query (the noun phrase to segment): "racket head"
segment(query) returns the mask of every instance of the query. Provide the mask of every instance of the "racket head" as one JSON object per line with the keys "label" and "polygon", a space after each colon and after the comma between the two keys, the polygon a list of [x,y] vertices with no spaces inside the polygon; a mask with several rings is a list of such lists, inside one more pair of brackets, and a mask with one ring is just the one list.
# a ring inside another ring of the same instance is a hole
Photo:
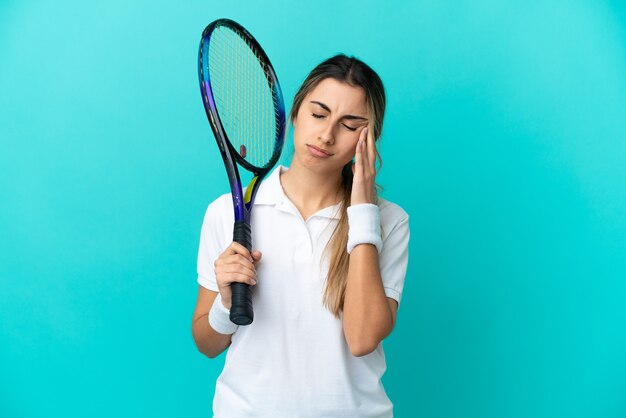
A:
{"label": "racket head", "polygon": [[235,162],[261,178],[278,162],[284,141],[286,120],[282,92],[275,72],[266,54],[254,37],[244,27],[229,19],[218,19],[207,26],[203,32],[199,50],[199,79],[205,109],[225,161]]}

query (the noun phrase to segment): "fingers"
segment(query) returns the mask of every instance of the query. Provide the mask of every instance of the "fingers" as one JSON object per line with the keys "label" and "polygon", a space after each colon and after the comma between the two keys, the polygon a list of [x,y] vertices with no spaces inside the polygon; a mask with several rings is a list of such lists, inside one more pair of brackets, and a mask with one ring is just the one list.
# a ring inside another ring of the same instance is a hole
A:
{"label": "fingers", "polygon": [[252,262],[248,259],[238,254],[233,255],[221,256],[215,261],[215,270],[216,276],[221,285],[229,285],[233,282],[240,282],[252,285],[256,284],[256,269]]}
{"label": "fingers", "polygon": [[360,131],[359,140],[359,141],[363,141],[367,139],[368,133],[368,127],[367,125]]}
{"label": "fingers", "polygon": [[364,134],[364,138],[360,141],[362,168],[364,170],[366,170],[369,166],[370,160],[368,150],[368,133],[369,129],[367,127],[362,131],[366,132]]}
{"label": "fingers", "polygon": [[364,145],[366,141],[368,128],[364,127],[360,132],[355,152],[355,162],[353,170],[353,175],[362,174],[363,170],[367,163],[367,155],[364,151]]}
{"label": "fingers", "polygon": [[368,161],[371,162],[372,168],[374,168],[376,157],[376,146],[375,142],[376,142],[374,138],[373,133],[368,126],[367,131],[367,140],[366,140],[368,155]]}
{"label": "fingers", "polygon": [[361,163],[361,144],[363,137],[363,130],[361,130],[356,146],[355,151],[355,162],[353,166],[353,174],[355,169],[356,171],[357,169]]}
{"label": "fingers", "polygon": [[360,131],[355,153],[355,162],[353,172],[353,181],[351,195],[351,200],[352,204],[369,203],[374,203],[376,194],[375,187],[376,168],[375,170],[376,151],[374,138],[370,131],[369,126],[366,126]]}
{"label": "fingers", "polygon": [[262,254],[260,251],[256,250],[251,253],[253,259],[253,263],[256,265],[261,259],[262,258]]}
{"label": "fingers", "polygon": [[231,282],[239,282],[254,286],[257,282],[256,277],[256,271],[255,264],[259,262],[262,256],[261,252],[256,250],[251,253],[241,244],[234,242],[215,260],[214,266],[217,282],[220,287],[230,286]]}
{"label": "fingers", "polygon": [[230,255],[238,254],[243,256],[247,258],[252,262],[256,263],[261,260],[262,254],[259,250],[254,250],[251,254],[247,249],[247,248],[240,244],[241,243],[233,242],[227,248],[224,253]]}
{"label": "fingers", "polygon": [[251,255],[247,248],[245,247],[241,244],[233,241],[226,249],[223,254],[233,255],[234,254],[239,254],[249,259],[251,258]]}
{"label": "fingers", "polygon": [[363,174],[366,172],[371,173],[375,171],[376,149],[375,141],[372,133],[368,126],[367,126],[361,130],[356,149],[355,158],[357,167],[356,170]]}

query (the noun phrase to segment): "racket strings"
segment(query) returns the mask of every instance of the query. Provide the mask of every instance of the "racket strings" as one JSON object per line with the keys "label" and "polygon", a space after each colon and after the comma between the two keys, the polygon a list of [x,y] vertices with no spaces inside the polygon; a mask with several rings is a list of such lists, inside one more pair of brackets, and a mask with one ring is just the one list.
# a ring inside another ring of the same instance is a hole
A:
{"label": "racket strings", "polygon": [[233,147],[248,163],[260,168],[266,165],[271,159],[274,153],[275,143],[280,126],[278,114],[278,99],[268,79],[267,68],[260,55],[247,39],[228,27],[217,27],[212,33],[208,49],[208,70],[214,99],[224,129]]}

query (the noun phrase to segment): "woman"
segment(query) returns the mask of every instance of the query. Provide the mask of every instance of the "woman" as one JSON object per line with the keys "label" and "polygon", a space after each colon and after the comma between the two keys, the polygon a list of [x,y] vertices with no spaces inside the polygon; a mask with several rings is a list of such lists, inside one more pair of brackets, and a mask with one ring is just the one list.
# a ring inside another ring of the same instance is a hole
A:
{"label": "woman", "polygon": [[[354,58],[339,54],[318,65],[309,75],[296,95],[290,115],[294,131],[294,156],[289,168],[277,167],[258,189],[252,218],[253,244],[258,249],[250,253],[243,246],[232,242],[233,209],[230,195],[221,196],[208,207],[202,227],[198,260],[199,293],[192,326],[194,339],[199,350],[209,357],[214,358],[229,347],[224,368],[217,381],[213,406],[216,418],[263,417],[392,417],[392,405],[379,381],[386,368],[381,342],[393,330],[408,260],[408,215],[397,205],[377,198],[375,182],[376,140],[381,133],[386,97],[381,80],[369,66]],[[251,325],[238,327],[228,320],[232,282],[243,282],[252,285],[255,319]]]}

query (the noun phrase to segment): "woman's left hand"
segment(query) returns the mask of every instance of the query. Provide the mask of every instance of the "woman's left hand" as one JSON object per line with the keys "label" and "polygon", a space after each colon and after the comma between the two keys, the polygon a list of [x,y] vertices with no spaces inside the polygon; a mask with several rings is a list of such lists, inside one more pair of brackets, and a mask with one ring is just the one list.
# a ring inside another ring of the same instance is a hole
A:
{"label": "woman's left hand", "polygon": [[351,205],[366,203],[375,203],[376,192],[375,188],[376,166],[375,168],[376,156],[376,147],[374,138],[370,131],[369,127],[366,127],[361,130],[355,153],[355,163],[353,166],[353,182],[351,194]]}

